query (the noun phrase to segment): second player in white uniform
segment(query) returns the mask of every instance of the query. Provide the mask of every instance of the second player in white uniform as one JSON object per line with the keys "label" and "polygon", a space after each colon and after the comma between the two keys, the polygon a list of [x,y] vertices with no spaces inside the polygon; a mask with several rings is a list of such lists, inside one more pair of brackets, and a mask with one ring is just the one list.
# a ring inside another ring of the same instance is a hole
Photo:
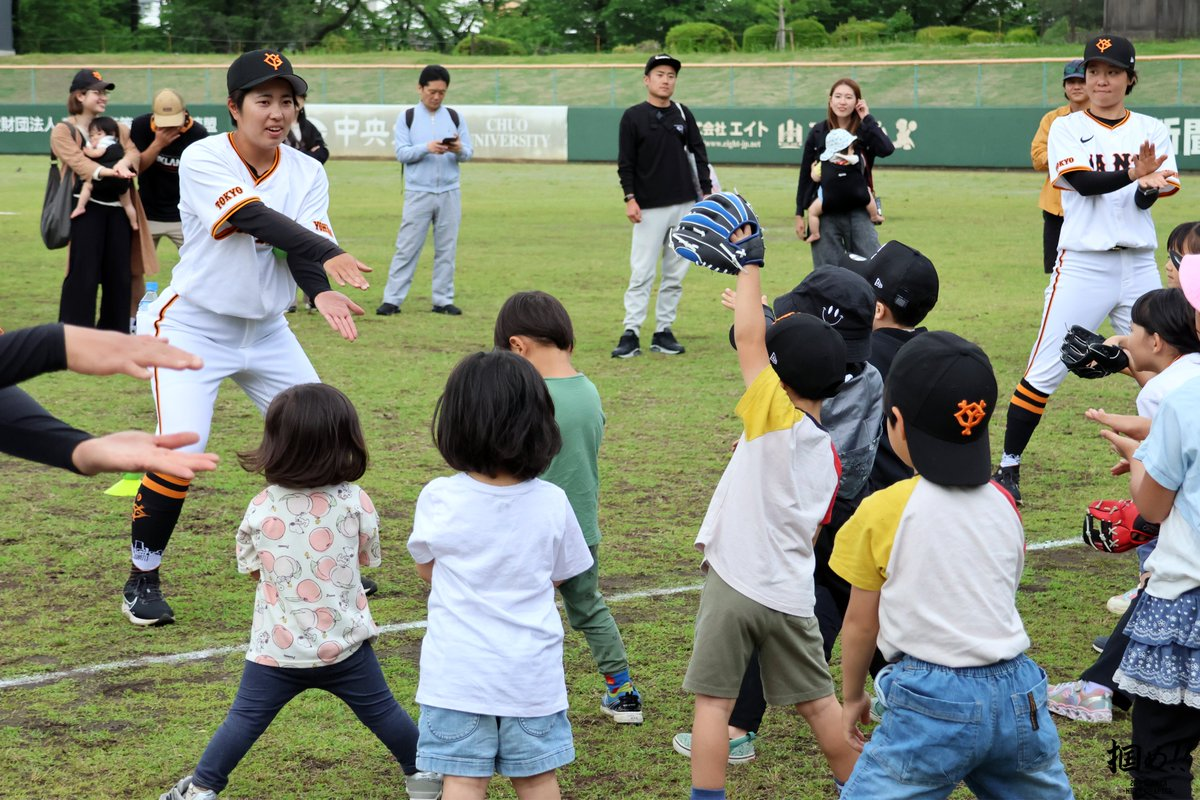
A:
{"label": "second player in white uniform", "polygon": [[[155,370],[152,384],[159,431],[196,431],[201,439],[189,449],[202,451],[207,442],[218,386],[231,377],[263,412],[278,392],[295,384],[320,380],[284,317],[299,282],[333,329],[350,341],[358,336],[352,316],[364,310],[331,288],[326,273],[340,282],[366,289],[365,266],[337,247],[328,215],[328,182],[321,163],[290,147],[281,147],[296,114],[294,97],[308,88],[280,53],[264,49],[240,56],[228,70],[229,108],[237,131],[196,142],[183,153],[180,165],[180,209],[185,240],[170,286],[142,318],[140,332],[164,337],[204,358],[203,368],[186,374]],[[172,622],[175,615],[160,593],[158,568],[188,492],[188,481],[153,471],[144,476],[133,508],[131,531],[133,569],[124,591],[123,612],[136,625]]]}
{"label": "second player in white uniform", "polygon": [[1161,121],[1126,109],[1123,100],[1136,83],[1134,45],[1118,36],[1095,36],[1084,50],[1084,68],[1090,108],[1057,119],[1050,128],[1048,146],[1049,178],[1062,193],[1064,219],[1059,241],[1058,258],[1047,287],[1041,323],[1025,373],[1010,401],[1001,466],[995,477],[1019,501],[1019,470],[1021,455],[1045,409],[1049,396],[1059,387],[1068,370],[1059,358],[1063,337],[1073,324],[1095,331],[1107,316],[1118,333],[1129,333],[1131,305],[1144,293],[1162,286],[1154,255],[1157,239],[1150,208],[1156,200],[1180,190],[1170,135]]}

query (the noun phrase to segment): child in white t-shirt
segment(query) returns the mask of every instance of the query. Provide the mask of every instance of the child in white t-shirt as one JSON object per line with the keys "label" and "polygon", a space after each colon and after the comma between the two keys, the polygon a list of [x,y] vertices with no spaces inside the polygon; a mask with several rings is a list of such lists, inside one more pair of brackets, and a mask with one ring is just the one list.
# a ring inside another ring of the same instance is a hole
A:
{"label": "child in white t-shirt", "polygon": [[[421,707],[417,761],[419,768],[444,773],[447,797],[483,799],[494,772],[510,778],[521,800],[550,800],[560,797],[556,769],[575,760],[562,657],[564,631],[555,601],[555,586],[591,568],[593,560],[566,495],[560,488],[538,478],[562,446],[546,384],[531,363],[508,350],[468,355],[454,368],[435,410],[434,441],[444,459],[459,473],[430,481],[419,496],[408,546],[422,578],[431,583],[427,629],[422,646],[417,700]],[[521,691],[508,691],[511,677],[520,675]]]}
{"label": "child in white t-shirt", "polygon": [[380,565],[378,515],[367,493],[353,483],[365,473],[368,456],[357,414],[349,398],[333,387],[314,383],[297,385],[278,394],[267,409],[263,439],[258,449],[239,455],[244,469],[263,473],[270,484],[250,501],[236,538],[238,570],[254,578],[256,588],[251,639],[238,692],[226,718],[206,748],[194,772],[160,796],[160,800],[214,800],[226,786],[231,772],[288,702],[307,689],[322,689],[345,701],[402,765],[410,800],[433,800],[441,796],[441,781],[438,775],[418,773],[415,766],[417,728],[389,689],[370,643],[379,633],[362,588],[359,567]]}

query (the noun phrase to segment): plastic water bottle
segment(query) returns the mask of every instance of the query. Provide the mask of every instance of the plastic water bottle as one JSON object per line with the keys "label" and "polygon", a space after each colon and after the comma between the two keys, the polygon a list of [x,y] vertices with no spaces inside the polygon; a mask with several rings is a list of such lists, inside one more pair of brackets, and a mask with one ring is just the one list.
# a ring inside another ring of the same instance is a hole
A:
{"label": "plastic water bottle", "polygon": [[139,302],[138,306],[134,333],[154,336],[153,319],[150,309],[158,297],[158,282],[146,282],[146,292]]}

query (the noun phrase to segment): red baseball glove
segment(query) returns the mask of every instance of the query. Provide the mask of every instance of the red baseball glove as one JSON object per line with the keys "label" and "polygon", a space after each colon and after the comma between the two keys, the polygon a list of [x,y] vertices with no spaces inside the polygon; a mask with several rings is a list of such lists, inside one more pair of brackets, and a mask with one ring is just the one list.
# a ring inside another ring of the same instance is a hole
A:
{"label": "red baseball glove", "polygon": [[1147,522],[1139,513],[1133,502],[1129,500],[1100,500],[1089,505],[1083,524],[1083,541],[1098,550],[1110,553],[1124,552],[1154,540],[1159,535],[1159,525]]}

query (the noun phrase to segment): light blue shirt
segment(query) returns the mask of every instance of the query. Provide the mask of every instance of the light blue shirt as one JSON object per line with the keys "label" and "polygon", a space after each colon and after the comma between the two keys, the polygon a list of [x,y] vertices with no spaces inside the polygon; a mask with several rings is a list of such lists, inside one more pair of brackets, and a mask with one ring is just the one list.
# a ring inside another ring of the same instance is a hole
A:
{"label": "light blue shirt", "polygon": [[[460,189],[459,162],[469,160],[474,153],[465,118],[459,113],[460,123],[457,130],[445,106],[440,107],[432,116],[422,103],[414,107],[412,128],[407,127],[405,110],[399,114],[394,129],[394,150],[397,160],[404,164],[405,185],[407,191],[442,193]],[[456,136],[460,137],[461,153],[447,152],[438,156],[428,151],[427,146],[430,141]]]}
{"label": "light blue shirt", "polygon": [[1150,433],[1134,454],[1134,458],[1142,461],[1148,474],[1164,488],[1176,492],[1174,509],[1179,512],[1194,530],[1200,530],[1200,426],[1195,425],[1195,409],[1200,407],[1200,377],[1184,384],[1167,395],[1153,421]]}

